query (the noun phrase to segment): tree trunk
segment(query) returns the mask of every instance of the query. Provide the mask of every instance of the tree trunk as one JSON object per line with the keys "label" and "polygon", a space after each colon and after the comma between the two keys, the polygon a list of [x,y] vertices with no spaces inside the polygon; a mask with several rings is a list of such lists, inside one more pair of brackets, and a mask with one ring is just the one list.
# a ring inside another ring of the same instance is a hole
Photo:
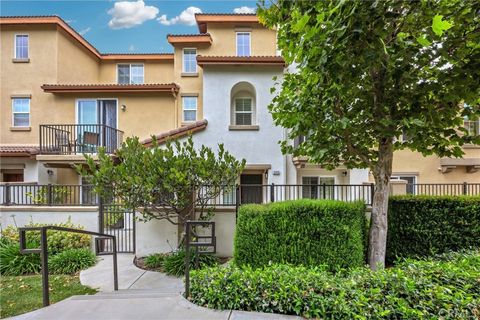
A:
{"label": "tree trunk", "polygon": [[391,141],[382,141],[379,148],[379,154],[378,161],[372,171],[375,179],[375,191],[372,206],[371,221],[368,256],[368,264],[372,270],[376,270],[385,266],[386,248],[387,241],[388,221],[387,217],[388,209],[389,186],[390,178],[392,173],[393,151],[393,146]]}

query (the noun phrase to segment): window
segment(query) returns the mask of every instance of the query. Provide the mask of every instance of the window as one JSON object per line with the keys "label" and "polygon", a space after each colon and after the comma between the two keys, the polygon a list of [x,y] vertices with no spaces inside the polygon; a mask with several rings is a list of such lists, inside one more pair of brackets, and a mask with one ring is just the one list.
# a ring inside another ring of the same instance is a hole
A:
{"label": "window", "polygon": [[196,51],[196,49],[183,49],[183,72],[186,73],[197,73]]}
{"label": "window", "polygon": [[480,119],[474,120],[469,119],[465,119],[464,124],[464,126],[467,131],[467,135],[472,137],[479,136],[480,134]]}
{"label": "window", "polygon": [[237,56],[250,56],[250,32],[237,32],[236,37]]}
{"label": "window", "polygon": [[302,177],[302,190],[303,198],[318,199],[334,199],[334,190],[335,178],[331,177],[311,177],[305,176],[307,177]]}
{"label": "window", "polygon": [[405,180],[407,181],[406,192],[408,194],[416,194],[415,190],[416,186],[415,186],[417,178],[416,176],[408,175],[402,176],[404,175],[400,175],[396,176],[391,176],[391,180]]}
{"label": "window", "polygon": [[236,98],[235,101],[235,125],[252,125],[252,99],[250,98]]}
{"label": "window", "polygon": [[184,96],[183,98],[182,96],[183,114],[183,121],[187,122],[196,121],[197,115],[197,97],[189,96]]}
{"label": "window", "polygon": [[28,59],[29,57],[29,36],[27,35],[15,35],[15,59]]}
{"label": "window", "polygon": [[26,127],[30,126],[30,99],[28,98],[12,98],[13,127]]}
{"label": "window", "polygon": [[120,84],[144,84],[144,64],[118,64],[117,67],[117,82]]}

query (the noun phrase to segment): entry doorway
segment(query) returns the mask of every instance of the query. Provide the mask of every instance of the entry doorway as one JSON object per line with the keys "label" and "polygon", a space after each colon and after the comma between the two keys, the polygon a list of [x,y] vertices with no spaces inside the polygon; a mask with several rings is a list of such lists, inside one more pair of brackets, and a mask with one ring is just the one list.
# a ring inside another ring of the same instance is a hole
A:
{"label": "entry doorway", "polygon": [[261,204],[263,200],[263,191],[262,193],[263,185],[262,187],[263,181],[263,174],[243,174],[240,176],[241,192],[241,204],[254,203]]}

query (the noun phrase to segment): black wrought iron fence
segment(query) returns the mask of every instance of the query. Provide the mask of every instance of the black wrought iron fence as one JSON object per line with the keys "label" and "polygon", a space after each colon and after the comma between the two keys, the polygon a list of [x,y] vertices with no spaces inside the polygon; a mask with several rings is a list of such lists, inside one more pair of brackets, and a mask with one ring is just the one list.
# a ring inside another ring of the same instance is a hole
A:
{"label": "black wrought iron fence", "polygon": [[[374,192],[374,184],[368,183],[364,184],[266,184],[262,185],[254,184],[245,184],[233,186],[202,186],[197,189],[197,196],[203,197],[206,206],[217,207],[217,206],[234,207],[249,203],[266,203],[302,199],[327,199],[343,201],[363,201],[368,205],[372,204]],[[6,205],[75,206],[99,206],[99,199],[91,185],[63,185],[13,184],[0,184],[0,205]],[[480,195],[480,183],[452,183],[448,184],[406,184],[404,193],[418,195]]]}

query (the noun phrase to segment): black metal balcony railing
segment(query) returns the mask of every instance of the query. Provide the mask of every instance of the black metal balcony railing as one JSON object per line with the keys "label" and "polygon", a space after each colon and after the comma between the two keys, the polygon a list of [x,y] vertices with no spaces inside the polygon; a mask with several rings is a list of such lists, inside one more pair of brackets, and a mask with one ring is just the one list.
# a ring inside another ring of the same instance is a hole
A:
{"label": "black metal balcony railing", "polygon": [[[372,204],[374,192],[374,184],[367,183],[354,185],[329,185],[325,184],[313,185],[306,184],[300,185],[285,185],[275,184],[261,185],[245,184],[234,186],[215,187],[211,186],[202,186],[197,189],[197,194],[206,200],[205,205],[209,207],[225,206],[234,208],[246,203],[266,203],[302,199],[328,199],[342,201],[364,201],[368,206]],[[47,206],[96,206],[100,204],[99,199],[91,185],[59,185],[13,184],[0,184],[0,205],[15,206],[24,205]],[[435,184],[406,184],[404,193],[416,195],[423,195],[442,196],[446,195],[455,196],[465,195],[476,196],[480,195],[480,183],[468,183]]]}
{"label": "black metal balcony railing", "polygon": [[100,147],[103,147],[107,153],[112,154],[120,147],[123,137],[123,132],[115,128],[101,124],[79,124],[75,125],[65,124],[59,125],[54,124],[50,125],[40,125],[40,154],[52,154],[71,155],[87,153],[97,153]]}

